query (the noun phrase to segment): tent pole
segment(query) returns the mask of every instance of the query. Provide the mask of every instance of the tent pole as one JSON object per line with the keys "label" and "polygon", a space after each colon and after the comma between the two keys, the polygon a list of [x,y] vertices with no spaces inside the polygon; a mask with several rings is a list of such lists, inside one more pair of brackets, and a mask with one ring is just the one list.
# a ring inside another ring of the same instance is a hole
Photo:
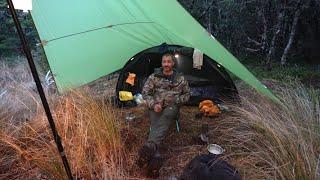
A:
{"label": "tent pole", "polygon": [[66,156],[61,141],[60,137],[56,129],[55,125],[50,109],[49,105],[42,87],[40,79],[35,66],[29,46],[28,46],[26,38],[24,33],[22,29],[13,5],[12,0],[7,0],[8,6],[9,4],[9,9],[13,19],[20,38],[23,48],[25,54],[27,59],[35,82],[43,105],[43,107],[47,116],[48,121],[51,128],[54,139],[58,150],[64,165],[65,170],[67,174],[69,180],[73,179],[71,170]]}

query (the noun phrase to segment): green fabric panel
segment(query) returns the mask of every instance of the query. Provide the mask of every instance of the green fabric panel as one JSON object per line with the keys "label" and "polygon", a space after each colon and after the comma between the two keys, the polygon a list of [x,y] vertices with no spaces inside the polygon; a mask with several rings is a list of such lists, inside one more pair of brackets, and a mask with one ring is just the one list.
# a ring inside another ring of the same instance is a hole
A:
{"label": "green fabric panel", "polygon": [[197,48],[215,60],[237,76],[258,90],[271,98],[276,99],[272,93],[263,85],[233,56],[215,39],[209,35],[201,25],[188,14],[178,2],[173,0],[70,0],[66,1],[60,0],[33,0],[33,9],[31,12],[33,18],[41,39],[49,42],[44,47],[50,66],[55,76],[56,82],[60,91],[79,86],[122,68],[127,61],[136,54],[148,48],[165,43]]}
{"label": "green fabric panel", "polygon": [[[55,79],[60,90],[62,90],[78,86],[89,82],[123,67],[127,60],[136,54],[150,47],[156,46],[168,39],[163,39],[162,34],[158,33],[154,33],[154,25],[145,25],[141,24],[140,26],[125,25],[108,29],[104,29],[62,39],[50,43],[44,48],[48,57],[54,57],[58,61],[50,60],[50,66],[55,75]],[[138,28],[145,26],[145,34],[137,34]],[[175,42],[179,42],[178,38],[172,36],[171,38]],[[149,32],[153,32],[152,39]],[[178,43],[182,45],[186,43]],[[81,38],[76,37],[81,35]],[[117,39],[112,39],[117,36]],[[180,42],[184,42],[181,39]],[[69,48],[71,47],[77,47],[75,48]]]}

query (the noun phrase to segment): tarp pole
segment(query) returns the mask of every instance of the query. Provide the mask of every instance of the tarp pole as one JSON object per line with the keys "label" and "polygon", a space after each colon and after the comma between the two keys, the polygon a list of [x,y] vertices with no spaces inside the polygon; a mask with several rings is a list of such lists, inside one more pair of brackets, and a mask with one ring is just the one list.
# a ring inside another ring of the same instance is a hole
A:
{"label": "tarp pole", "polygon": [[17,30],[23,47],[24,52],[28,61],[32,74],[34,80],[42,102],[48,121],[58,150],[64,165],[65,170],[67,174],[69,180],[73,179],[71,170],[66,156],[61,141],[60,137],[56,129],[55,125],[50,109],[49,105],[42,87],[40,79],[36,69],[35,64],[33,60],[32,55],[23,31],[15,10],[12,0],[7,0],[7,2]]}

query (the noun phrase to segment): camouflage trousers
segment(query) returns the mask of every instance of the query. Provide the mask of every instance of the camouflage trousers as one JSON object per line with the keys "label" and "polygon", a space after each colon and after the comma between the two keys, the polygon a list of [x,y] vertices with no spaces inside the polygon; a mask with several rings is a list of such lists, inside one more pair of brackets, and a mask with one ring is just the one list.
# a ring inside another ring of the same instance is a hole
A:
{"label": "camouflage trousers", "polygon": [[177,119],[179,114],[179,107],[177,106],[166,106],[162,111],[158,113],[153,111],[154,110],[149,110],[149,115],[151,123],[150,131],[148,136],[147,145],[149,144],[149,148],[151,145],[151,148],[157,148],[154,146],[158,146],[160,145],[167,134],[169,129],[174,123]]}

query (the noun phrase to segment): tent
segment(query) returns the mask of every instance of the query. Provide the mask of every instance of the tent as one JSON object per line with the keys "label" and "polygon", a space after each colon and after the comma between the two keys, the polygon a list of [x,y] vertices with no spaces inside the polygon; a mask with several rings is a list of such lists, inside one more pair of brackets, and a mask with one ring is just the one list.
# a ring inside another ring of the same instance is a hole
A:
{"label": "tent", "polygon": [[[116,95],[119,95],[119,92],[124,90],[132,92],[133,94],[137,94],[141,93],[144,84],[149,75],[153,73],[155,68],[161,67],[161,57],[164,53],[169,52],[175,55],[175,69],[179,72],[183,73],[185,78],[188,82],[190,89],[190,98],[186,105],[198,105],[203,100],[210,99],[217,103],[228,101],[238,101],[238,93],[235,85],[226,70],[215,61],[205,55],[203,58],[203,64],[201,68],[194,68],[193,63],[193,57],[194,49],[179,46],[167,45],[165,44],[160,46],[151,48],[141,52],[136,55],[127,62],[120,72],[116,88]],[[119,106],[130,106],[135,105],[134,101],[116,101]],[[126,82],[130,72],[136,74],[135,80],[133,85]],[[120,100],[118,96],[116,100]]]}
{"label": "tent", "polygon": [[31,14],[37,29],[58,88],[60,92],[88,83],[98,78],[120,69],[124,66],[127,60],[130,59],[140,52],[163,43],[187,47],[196,48],[240,78],[262,93],[275,100],[277,98],[262,84],[229,52],[211,35],[175,0],[71,0],[67,1],[59,0],[33,0]]}

